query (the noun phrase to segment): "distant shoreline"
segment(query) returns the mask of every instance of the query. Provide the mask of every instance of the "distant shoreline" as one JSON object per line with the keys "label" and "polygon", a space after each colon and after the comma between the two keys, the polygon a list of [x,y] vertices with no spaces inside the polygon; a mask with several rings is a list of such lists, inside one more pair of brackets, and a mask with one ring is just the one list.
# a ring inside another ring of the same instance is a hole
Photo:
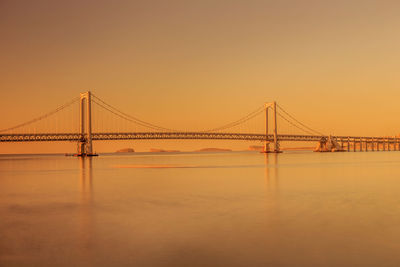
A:
{"label": "distant shoreline", "polygon": [[[161,153],[165,154],[172,153],[192,153],[223,152],[234,152],[232,153],[241,152],[259,152],[262,150],[255,150],[247,149],[241,150],[221,149],[213,150],[203,149],[198,150],[193,150],[183,151],[173,150],[151,151],[146,151],[124,152],[118,152],[114,151],[108,152],[97,152],[98,154],[103,155],[109,155],[113,154],[118,155],[125,155],[146,154],[152,154]],[[0,153],[0,156],[4,157],[9,156],[64,156],[67,154],[75,154],[73,153],[67,153],[60,152],[56,153]],[[313,151],[315,147],[290,147],[288,148],[281,148],[282,151]]]}

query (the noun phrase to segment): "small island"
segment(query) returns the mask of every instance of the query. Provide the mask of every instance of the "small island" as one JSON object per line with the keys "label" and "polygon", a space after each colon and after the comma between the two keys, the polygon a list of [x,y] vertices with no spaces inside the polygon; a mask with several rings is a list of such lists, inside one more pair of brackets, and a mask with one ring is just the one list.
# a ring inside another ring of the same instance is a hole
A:
{"label": "small island", "polygon": [[260,152],[264,151],[264,146],[260,146],[252,145],[254,146],[249,146],[248,150],[253,151],[262,151]]}
{"label": "small island", "polygon": [[162,149],[152,148],[151,147],[150,152],[157,152],[155,153],[162,152],[181,152],[178,150],[168,150]]}
{"label": "small island", "polygon": [[117,153],[131,153],[135,152],[133,148],[122,148],[124,149],[120,149],[115,152]]}
{"label": "small island", "polygon": [[[313,151],[314,149],[314,147],[281,147],[280,149],[283,151]],[[251,151],[260,151],[260,152],[264,151],[264,146],[260,146],[252,145],[253,146],[249,146],[248,150]]]}
{"label": "small island", "polygon": [[232,151],[231,149],[215,148],[202,148],[204,149],[195,150],[195,152],[227,152]]}

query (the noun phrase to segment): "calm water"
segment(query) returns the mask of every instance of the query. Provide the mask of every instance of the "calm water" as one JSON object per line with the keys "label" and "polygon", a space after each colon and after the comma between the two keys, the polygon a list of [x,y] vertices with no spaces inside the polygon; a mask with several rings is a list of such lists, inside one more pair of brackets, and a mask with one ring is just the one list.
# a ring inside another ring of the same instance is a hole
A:
{"label": "calm water", "polygon": [[386,266],[400,266],[400,152],[316,153],[299,152],[268,155],[252,152],[204,153],[105,155],[91,159],[83,159],[60,156],[37,156],[25,155],[0,157],[0,266]]}

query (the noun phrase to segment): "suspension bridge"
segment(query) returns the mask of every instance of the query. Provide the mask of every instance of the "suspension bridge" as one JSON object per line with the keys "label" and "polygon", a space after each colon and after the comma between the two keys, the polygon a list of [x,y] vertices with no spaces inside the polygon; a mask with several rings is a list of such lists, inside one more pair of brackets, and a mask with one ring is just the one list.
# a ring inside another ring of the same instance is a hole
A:
{"label": "suspension bridge", "polygon": [[275,102],[266,103],[252,112],[239,119],[221,126],[203,130],[190,131],[166,128],[137,118],[122,111],[109,104],[89,91],[41,116],[5,129],[0,130],[0,142],[39,142],[62,141],[77,142],[77,156],[94,156],[93,141],[125,140],[178,139],[207,140],[235,140],[263,142],[263,153],[281,153],[280,142],[312,142],[317,143],[316,151],[323,152],[346,151],[359,151],[400,150],[400,138],[392,137],[344,136],[334,136],[324,134],[306,125]]}

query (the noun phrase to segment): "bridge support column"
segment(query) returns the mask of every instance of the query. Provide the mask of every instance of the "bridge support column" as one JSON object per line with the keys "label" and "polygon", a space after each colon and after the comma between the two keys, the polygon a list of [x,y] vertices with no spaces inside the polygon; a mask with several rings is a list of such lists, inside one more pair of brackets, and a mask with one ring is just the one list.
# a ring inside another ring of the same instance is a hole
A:
{"label": "bridge support column", "polygon": [[368,147],[369,143],[367,139],[365,142],[365,151],[368,152]]}
{"label": "bridge support column", "polygon": [[263,152],[265,153],[269,153],[270,151],[268,136],[269,132],[268,134],[268,104],[265,104],[265,132],[266,138],[264,144],[264,148]]}
{"label": "bridge support column", "polygon": [[81,139],[78,143],[78,151],[77,156],[94,156],[93,152],[92,141],[92,125],[91,102],[91,93],[89,90],[88,92],[82,93],[80,95],[80,129]]}
{"label": "bridge support column", "polygon": [[363,151],[362,142],[362,138],[360,138],[359,143],[359,147],[361,153]]}
{"label": "bridge support column", "polygon": [[[277,111],[276,113],[277,105],[275,101],[274,102],[265,104],[265,114],[266,118],[265,119],[265,123],[266,139],[264,145],[264,151],[262,152],[269,153],[281,153],[280,148],[279,139],[278,141],[277,121]],[[269,146],[270,140],[269,142],[268,123],[268,109],[270,108],[272,109],[273,117],[273,151],[269,150]]]}
{"label": "bridge support column", "polygon": [[350,149],[350,139],[348,136],[347,141],[347,150],[349,153]]}
{"label": "bridge support column", "polygon": [[375,150],[374,145],[374,140],[372,137],[371,144],[371,150],[374,151]]}
{"label": "bridge support column", "polygon": [[276,103],[274,100],[273,105],[273,109],[274,127],[274,152],[277,153],[281,152],[280,149],[280,147],[278,139],[277,126],[277,122],[276,107]]}
{"label": "bridge support column", "polygon": [[271,152],[270,149],[269,145],[269,141],[265,141],[264,143],[264,147],[263,152],[266,153],[270,153]]}

